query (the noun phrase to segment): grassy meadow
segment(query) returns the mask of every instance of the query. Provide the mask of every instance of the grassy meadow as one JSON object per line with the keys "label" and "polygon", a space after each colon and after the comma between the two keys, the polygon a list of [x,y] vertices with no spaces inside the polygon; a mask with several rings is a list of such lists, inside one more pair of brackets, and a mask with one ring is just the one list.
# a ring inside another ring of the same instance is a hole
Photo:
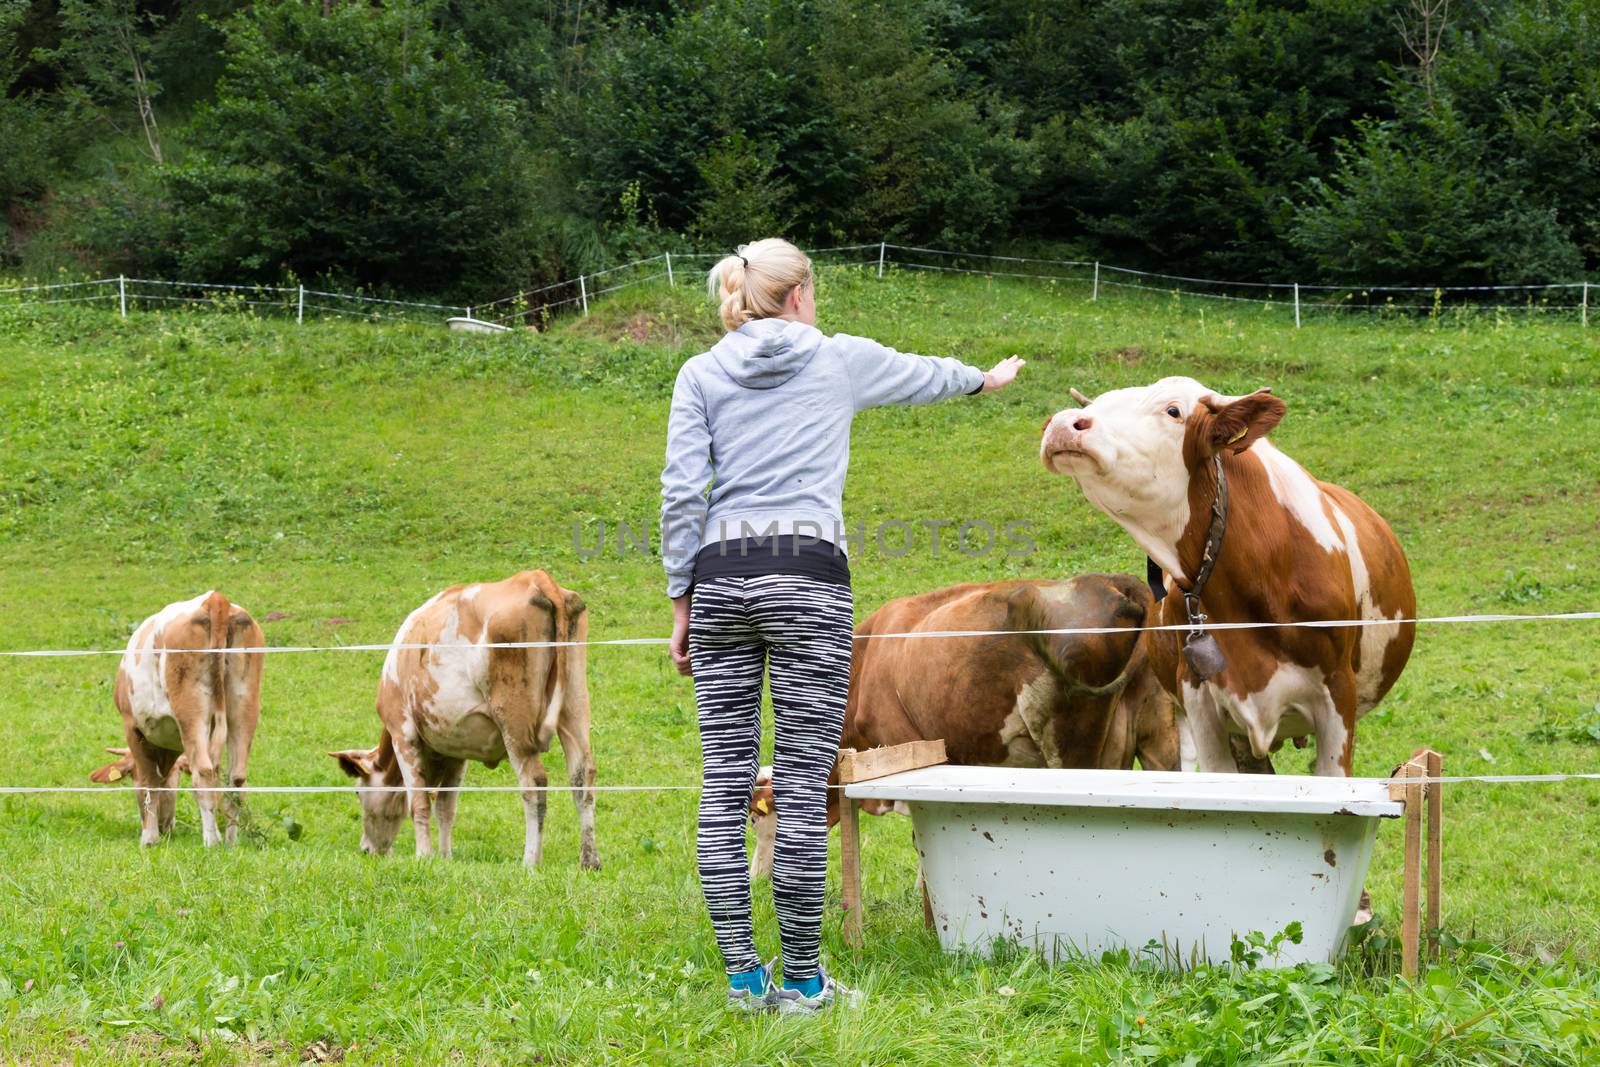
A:
{"label": "grassy meadow", "polygon": [[[833,882],[823,948],[831,970],[869,995],[861,1011],[827,1019],[725,1018],[721,968],[694,876],[694,792],[605,792],[599,799],[600,872],[580,872],[572,804],[552,796],[542,869],[521,869],[522,807],[511,794],[464,796],[452,862],[418,862],[405,828],[391,857],[360,855],[357,801],[349,795],[257,796],[246,840],[233,851],[203,851],[192,798],[181,798],[175,838],[141,851],[129,795],[0,795],[0,1061],[28,1063],[372,1063],[1600,1063],[1600,781],[1551,785],[1455,785],[1446,796],[1444,961],[1413,985],[1399,980],[1388,934],[1400,902],[1400,826],[1382,827],[1369,880],[1383,928],[1340,966],[1276,971],[1221,967],[1175,977],[1125,959],[1046,966],[1029,954],[947,958],[923,929],[907,820],[865,820],[866,947],[843,944]],[[671,619],[659,559],[614,548],[617,522],[655,529],[667,405],[677,366],[718,336],[702,291],[656,285],[624,291],[544,333],[465,337],[434,326],[280,321],[240,313],[0,306],[0,649],[119,648],[137,623],[162,605],[215,586],[256,614],[272,645],[385,643],[409,611],[443,586],[543,566],[590,604],[594,639],[666,635]],[[1564,319],[1484,313],[1418,319],[1312,316],[1299,332],[1281,309],[1120,294],[1090,304],[1076,286],[835,268],[821,272],[819,326],[987,366],[1015,352],[1030,362],[1008,391],[856,418],[846,521],[1029,522],[1034,552],[967,556],[919,530],[910,553],[892,557],[871,543],[851,557],[858,618],[889,598],[957,582],[1143,568],[1131,539],[1037,461],[1038,428],[1075,386],[1088,394],[1184,372],[1228,393],[1271,385],[1290,410],[1273,439],[1318,476],[1351,487],[1389,519],[1409,553],[1423,614],[1584,611],[1600,605],[1600,333]],[[1357,736],[1357,774],[1383,774],[1424,743],[1443,751],[1448,775],[1600,770],[1600,624],[1425,626],[1405,676]],[[116,658],[0,659],[0,786],[81,785],[122,731],[111,697]],[[344,785],[326,750],[372,744],[379,652],[327,652],[269,657],[251,783]],[[592,651],[593,744],[602,785],[696,785],[699,767],[692,689],[655,646]],[[778,951],[767,893],[758,889],[758,944]],[[505,765],[469,770],[467,784],[512,784]],[[1279,772],[1306,773],[1311,753],[1284,749]]]}

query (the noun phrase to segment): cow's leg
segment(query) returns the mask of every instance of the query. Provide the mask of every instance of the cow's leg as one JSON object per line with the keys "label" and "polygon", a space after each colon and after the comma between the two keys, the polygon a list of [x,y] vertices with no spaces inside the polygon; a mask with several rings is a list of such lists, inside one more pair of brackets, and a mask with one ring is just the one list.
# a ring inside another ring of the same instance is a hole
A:
{"label": "cow's leg", "polygon": [[596,799],[595,780],[596,770],[589,742],[587,707],[578,723],[570,713],[574,710],[570,705],[563,712],[558,728],[579,823],[580,843],[580,866],[587,869],[599,869],[595,835],[595,819]]}
{"label": "cow's leg", "polygon": [[434,855],[434,834],[432,830],[432,803],[427,796],[430,782],[427,776],[427,753],[422,751],[422,747],[403,730],[389,734],[389,742],[395,746],[395,764],[400,770],[400,779],[405,785],[406,804],[411,812],[411,824],[416,832],[416,855],[425,857]]}
{"label": "cow's leg", "polygon": [[764,813],[757,813],[750,818],[755,830],[756,848],[751,858],[749,873],[752,880],[758,877],[770,878],[772,873],[774,840],[776,836],[777,816],[775,810]]}
{"label": "cow's leg", "polygon": [[[216,713],[212,717],[207,739],[208,756],[220,790],[225,784],[223,760],[229,736],[228,726],[225,711],[225,697],[218,693]],[[218,792],[213,795],[213,819],[220,817],[219,840],[231,846],[236,841],[236,832],[234,802],[230,792]]]}
{"label": "cow's leg", "polygon": [[[152,788],[166,784],[161,757],[163,750],[148,744],[136,727],[128,723],[125,730],[136,788],[135,795],[141,822],[141,846],[155,845],[170,826],[170,818],[163,827],[163,797],[168,808],[173,806],[173,795],[157,792]],[[170,767],[176,771],[175,757]]]}
{"label": "cow's leg", "polygon": [[228,798],[226,840],[230,845],[235,842],[247,773],[248,758],[259,717],[261,657],[228,654],[227,659],[226,704],[228,776],[231,789]]}
{"label": "cow's leg", "polygon": [[[579,823],[580,845],[580,866],[586,869],[600,869],[595,837],[596,803],[596,766],[590,742],[590,709],[587,679],[587,650],[581,643],[565,650],[564,702],[559,714],[557,730],[562,747]],[[584,610],[577,614],[571,639],[580,642],[588,640],[588,612]]]}
{"label": "cow's leg", "polygon": [[155,794],[154,804],[157,815],[158,832],[163,836],[171,833],[174,827],[177,796],[176,791],[181,781],[180,755],[176,753],[164,753],[164,758],[160,764],[165,767],[165,775],[163,781],[163,790]]}
{"label": "cow's leg", "polygon": [[453,853],[453,828],[460,794],[456,790],[464,779],[465,760],[435,757],[430,766],[430,777],[438,789],[434,809],[438,824],[438,846],[441,857],[450,858]]}
{"label": "cow's leg", "polygon": [[1181,683],[1183,703],[1191,727],[1199,771],[1236,774],[1238,770],[1228,736],[1228,726],[1225,714],[1206,685],[1196,686],[1186,680]]}
{"label": "cow's leg", "polygon": [[391,734],[397,765],[407,792],[407,798],[414,825],[417,857],[430,857],[433,852],[431,828],[431,803],[428,793],[430,783],[426,771],[424,753],[416,742],[405,737],[403,731]]}
{"label": "cow's leg", "polygon": [[1192,773],[1198,769],[1198,756],[1193,727],[1188,715],[1179,707],[1174,710],[1178,736],[1179,770]]}
{"label": "cow's leg", "polygon": [[542,859],[542,833],[547,804],[548,774],[538,751],[524,745],[512,744],[508,737],[507,753],[523,790],[522,795],[525,812],[525,844],[523,861],[526,866],[537,867]]}
{"label": "cow's leg", "polygon": [[1229,732],[1228,738],[1235,762],[1242,774],[1276,774],[1270,755],[1256,756],[1248,739],[1242,735]]}
{"label": "cow's leg", "polygon": [[214,744],[209,691],[201,692],[203,683],[196,680],[187,685],[169,685],[174,713],[185,753],[189,760],[196,799],[200,812],[203,842],[207,848],[222,843],[216,816],[218,801],[219,777],[216,764],[223,738],[217,738]]}
{"label": "cow's leg", "polygon": [[1316,736],[1316,774],[1322,776],[1350,776],[1353,754],[1356,693],[1353,677],[1347,673],[1335,673],[1328,678],[1325,704],[1309,710]]}

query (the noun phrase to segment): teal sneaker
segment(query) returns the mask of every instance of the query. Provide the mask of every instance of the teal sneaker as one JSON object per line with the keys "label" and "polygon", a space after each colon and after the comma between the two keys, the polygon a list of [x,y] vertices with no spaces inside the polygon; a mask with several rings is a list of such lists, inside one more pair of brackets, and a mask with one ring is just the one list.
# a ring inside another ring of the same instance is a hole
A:
{"label": "teal sneaker", "polygon": [[834,1007],[854,1007],[860,1003],[863,995],[858,991],[844,986],[836,981],[819,965],[819,976],[822,980],[822,989],[814,996],[808,997],[798,989],[782,988],[776,989],[777,1009],[781,1014],[812,1014]]}
{"label": "teal sneaker", "polygon": [[729,1011],[747,1014],[770,1012],[777,1008],[779,991],[772,977],[776,957],[763,967],[765,982],[763,990],[759,993],[746,988],[737,988],[730,986],[727,993],[727,1007]]}

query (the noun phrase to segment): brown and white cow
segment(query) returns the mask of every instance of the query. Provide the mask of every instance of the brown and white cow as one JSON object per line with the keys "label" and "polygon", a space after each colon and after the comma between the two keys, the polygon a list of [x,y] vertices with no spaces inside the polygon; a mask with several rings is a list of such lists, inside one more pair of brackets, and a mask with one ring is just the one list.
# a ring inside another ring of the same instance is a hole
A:
{"label": "brown and white cow", "polygon": [[1059,411],[1044,426],[1040,456],[1049,471],[1072,476],[1090,502],[1118,522],[1166,573],[1169,593],[1159,604],[1162,624],[1187,625],[1184,597],[1200,567],[1218,488],[1214,460],[1218,456],[1231,498],[1221,549],[1199,604],[1212,623],[1365,620],[1378,624],[1360,627],[1238,629],[1212,632],[1225,657],[1226,668],[1208,680],[1199,680],[1181,654],[1182,632],[1151,633],[1150,657],[1162,685],[1179,700],[1192,731],[1201,770],[1236,771],[1229,732],[1243,734],[1255,756],[1264,757],[1285,739],[1315,736],[1317,774],[1349,775],[1357,720],[1378,703],[1400,675],[1413,645],[1415,611],[1415,599],[1406,556],[1386,521],[1347,489],[1319,481],[1265,438],[1286,413],[1285,403],[1264,389],[1241,397],[1223,396],[1189,377],[1169,377],[1147,387],[1118,389],[1090,400],[1073,391],[1082,408]]}
{"label": "brown and white cow", "polygon": [[216,815],[222,754],[226,745],[229,783],[225,838],[230,845],[236,841],[239,795],[246,782],[248,756],[258,722],[263,655],[248,652],[264,645],[262,630],[244,609],[230,603],[221,593],[210,591],[196,598],[168,605],[138,626],[123,654],[115,682],[114,701],[122,716],[142,828],[141,845],[153,845],[172,828],[175,816],[175,790],[182,770],[191,769],[206,847],[222,842]]}
{"label": "brown and white cow", "polygon": [[[1178,770],[1180,742],[1173,707],[1148,665],[1142,630],[1156,605],[1146,583],[1132,576],[1093,574],[1065,580],[1019,580],[959,585],[890,601],[857,626],[842,744],[860,750],[942,737],[951,764],[1030,767],[1130,769],[1136,758],[1145,769]],[[769,870],[775,808],[769,768],[761,768],[751,805],[758,843],[752,873]],[[872,635],[997,630],[1000,636],[899,638]],[[1040,634],[1021,631],[1116,627],[1115,633],[1086,635]],[[871,815],[904,807],[870,800],[860,806]],[[838,820],[839,791],[829,790],[829,826]]]}
{"label": "brown and white cow", "polygon": [[595,839],[595,766],[589,742],[590,717],[585,646],[488,648],[500,643],[586,641],[588,612],[579,594],[561,587],[543,570],[533,570],[493,583],[452,586],[411,613],[395,636],[395,645],[427,645],[422,648],[390,648],[383,667],[376,702],[383,729],[375,749],[331,752],[345,773],[375,790],[362,790],[363,851],[384,855],[391,848],[409,802],[419,857],[433,853],[430,819],[437,814],[439,852],[450,857],[458,792],[467,759],[492,767],[509,758],[522,789],[526,830],[523,863],[536,867],[541,859],[548,776],[541,757],[557,735],[561,741],[580,825],[580,863],[587,868],[599,868]]}

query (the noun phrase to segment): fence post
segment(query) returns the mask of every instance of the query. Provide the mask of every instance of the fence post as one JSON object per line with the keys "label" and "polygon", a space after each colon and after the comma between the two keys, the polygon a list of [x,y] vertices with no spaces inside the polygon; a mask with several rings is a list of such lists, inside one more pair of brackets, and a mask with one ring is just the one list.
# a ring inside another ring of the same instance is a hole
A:
{"label": "fence post", "polygon": [[880,240],[880,252],[878,262],[877,276],[882,279],[884,272],[885,257],[886,247],[886,242]]}
{"label": "fence post", "polygon": [[1294,283],[1294,293],[1295,325],[1298,330],[1301,325],[1300,298],[1300,289],[1298,283]]}
{"label": "fence post", "polygon": [[118,283],[119,285],[119,304],[121,317],[125,319],[127,316],[127,304],[126,299],[125,276],[119,275]]}
{"label": "fence post", "polygon": [[1581,325],[1587,327],[1587,316],[1589,285],[1587,280],[1583,283],[1582,296]]}
{"label": "fence post", "polygon": [[1098,260],[1094,264],[1094,273],[1093,288],[1091,298],[1092,301],[1097,301],[1098,297],[1098,291],[1100,275],[1100,264]]}
{"label": "fence post", "polygon": [[585,277],[581,274],[579,279],[580,285],[580,297],[583,315],[588,316],[588,307]]}
{"label": "fence post", "polygon": [[473,314],[473,310],[471,306],[467,306],[465,309],[467,318],[472,320]]}
{"label": "fence post", "polygon": [[297,307],[297,324],[303,324],[304,298],[305,291],[303,284],[298,284]]}
{"label": "fence post", "polygon": [[675,281],[671,261],[670,252],[665,253],[666,270],[669,281],[669,287],[675,287]]}

